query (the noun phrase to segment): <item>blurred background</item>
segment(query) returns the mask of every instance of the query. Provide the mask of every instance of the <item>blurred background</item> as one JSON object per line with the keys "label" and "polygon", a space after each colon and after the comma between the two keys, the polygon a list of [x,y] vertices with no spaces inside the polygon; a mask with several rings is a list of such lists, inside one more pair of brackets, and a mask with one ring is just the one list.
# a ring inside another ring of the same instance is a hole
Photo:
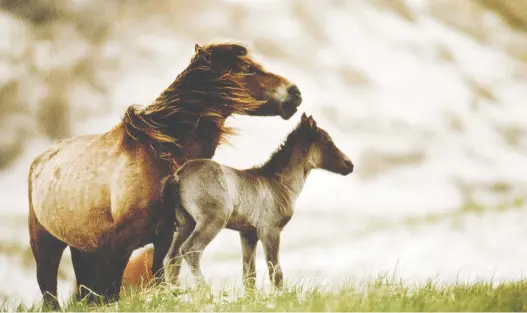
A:
{"label": "blurred background", "polygon": [[[294,283],[308,280],[329,286],[345,280],[360,281],[383,272],[395,272],[404,280],[421,282],[433,276],[442,281],[511,280],[523,277],[527,264],[527,0],[382,0],[154,1],[58,0],[0,0],[0,207],[0,299],[18,299],[28,303],[40,298],[27,231],[27,172],[32,159],[58,139],[83,134],[104,132],[117,123],[129,104],[149,104],[168,86],[189,62],[195,45],[230,40],[245,43],[263,65],[297,83],[305,98],[300,110],[312,115],[356,165],[356,172],[346,177],[319,171],[312,173],[298,201],[294,217],[283,233],[281,257],[286,278]],[[239,135],[231,138],[232,145],[220,147],[214,159],[240,169],[264,162],[299,120],[299,113],[287,122],[277,118],[232,117],[228,122],[239,129]],[[237,233],[225,230],[204,254],[203,269],[208,279],[241,283],[241,249]],[[74,277],[68,249],[61,264],[59,287],[64,298],[70,294]],[[259,282],[268,285],[263,253],[259,247],[257,263]]]}

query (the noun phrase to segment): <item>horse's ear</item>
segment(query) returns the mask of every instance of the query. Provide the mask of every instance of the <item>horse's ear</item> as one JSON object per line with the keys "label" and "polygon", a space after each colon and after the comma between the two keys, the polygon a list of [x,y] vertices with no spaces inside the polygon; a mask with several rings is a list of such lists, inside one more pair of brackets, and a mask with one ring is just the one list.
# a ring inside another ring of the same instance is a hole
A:
{"label": "horse's ear", "polygon": [[210,55],[207,54],[200,45],[196,43],[195,46],[195,52],[198,56],[198,58],[203,60],[209,65],[211,65]]}
{"label": "horse's ear", "polygon": [[302,113],[301,117],[301,121],[305,121],[307,119],[307,115],[304,113],[306,112]]}
{"label": "horse's ear", "polygon": [[244,56],[248,54],[247,48],[241,45],[233,45],[231,48],[231,50],[235,55],[240,56]]}

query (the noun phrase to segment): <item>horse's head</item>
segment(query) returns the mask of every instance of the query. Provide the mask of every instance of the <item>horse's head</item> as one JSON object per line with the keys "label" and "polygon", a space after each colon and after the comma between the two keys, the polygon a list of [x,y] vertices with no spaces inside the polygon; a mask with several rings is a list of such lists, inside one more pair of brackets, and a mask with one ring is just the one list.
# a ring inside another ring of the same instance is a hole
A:
{"label": "horse's head", "polygon": [[285,119],[289,119],[297,110],[302,101],[301,93],[297,86],[282,76],[272,73],[264,69],[264,67],[255,61],[249,56],[247,48],[238,44],[210,44],[202,47],[197,44],[195,46],[195,53],[191,62],[194,66],[211,68],[214,72],[219,72],[222,76],[235,81],[238,85],[243,87],[252,99],[243,112],[244,114],[256,116],[274,116],[278,115]]}
{"label": "horse's head", "polygon": [[307,117],[305,113],[301,117],[301,126],[305,131],[307,140],[310,144],[308,151],[308,161],[312,168],[319,168],[343,175],[347,175],[353,172],[354,166],[352,162],[334,143],[332,139],[326,131],[318,127],[316,121],[311,116]]}

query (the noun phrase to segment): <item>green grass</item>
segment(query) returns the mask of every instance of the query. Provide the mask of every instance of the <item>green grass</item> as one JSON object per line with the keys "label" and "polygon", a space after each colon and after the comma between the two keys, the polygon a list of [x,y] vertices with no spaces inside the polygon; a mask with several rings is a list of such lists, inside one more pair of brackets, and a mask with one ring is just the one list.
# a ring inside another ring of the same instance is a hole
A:
{"label": "green grass", "polygon": [[[81,303],[71,303],[66,306],[67,311],[190,311],[422,311],[527,311],[527,281],[494,284],[489,282],[471,283],[455,283],[448,285],[438,284],[432,281],[418,285],[409,285],[391,278],[382,277],[368,281],[363,287],[350,283],[331,288],[323,287],[288,286],[279,291],[264,292],[259,290],[254,295],[244,296],[241,290],[234,288],[225,288],[221,291],[211,292],[205,289],[194,289],[182,291],[172,290],[165,286],[139,291],[131,291],[117,303],[109,305],[91,306]],[[32,307],[17,306],[16,311],[40,311],[39,304]],[[3,311],[8,308],[4,304]]]}

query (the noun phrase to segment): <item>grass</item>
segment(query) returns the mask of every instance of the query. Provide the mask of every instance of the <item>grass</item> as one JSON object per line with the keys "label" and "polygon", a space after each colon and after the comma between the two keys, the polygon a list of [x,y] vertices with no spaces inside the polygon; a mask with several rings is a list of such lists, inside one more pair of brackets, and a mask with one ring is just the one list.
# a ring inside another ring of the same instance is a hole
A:
{"label": "grass", "polygon": [[[67,304],[65,310],[78,312],[93,311],[102,312],[115,311],[266,311],[420,311],[527,311],[527,281],[523,281],[495,284],[490,282],[438,284],[431,280],[426,283],[411,285],[384,275],[366,282],[362,287],[350,282],[334,288],[322,287],[288,286],[279,291],[264,292],[258,291],[251,295],[244,296],[242,290],[226,287],[219,291],[212,292],[207,289],[193,289],[180,291],[161,286],[147,290],[130,291],[117,303],[95,306],[77,302]],[[20,305],[12,309],[19,311],[41,311],[41,306],[27,307]],[[0,309],[7,310],[5,303]]]}

